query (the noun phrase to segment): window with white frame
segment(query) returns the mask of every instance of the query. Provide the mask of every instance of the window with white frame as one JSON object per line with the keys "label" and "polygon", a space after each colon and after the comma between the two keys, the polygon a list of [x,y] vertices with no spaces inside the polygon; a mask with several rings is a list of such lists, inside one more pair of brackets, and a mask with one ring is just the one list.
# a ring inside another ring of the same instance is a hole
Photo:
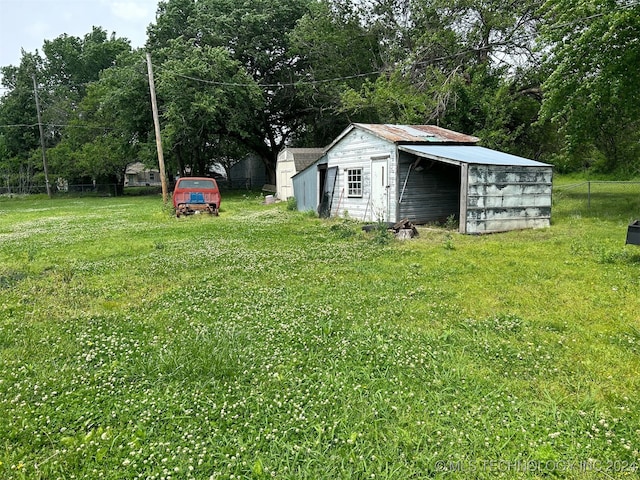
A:
{"label": "window with white frame", "polygon": [[362,168],[354,168],[350,169],[347,169],[347,187],[348,197],[362,197]]}

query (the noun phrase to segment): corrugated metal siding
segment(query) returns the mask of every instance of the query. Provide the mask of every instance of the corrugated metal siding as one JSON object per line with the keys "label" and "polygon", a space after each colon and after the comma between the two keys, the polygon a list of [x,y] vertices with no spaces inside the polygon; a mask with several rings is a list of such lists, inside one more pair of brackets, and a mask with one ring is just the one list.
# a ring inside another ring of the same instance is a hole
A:
{"label": "corrugated metal siding", "polygon": [[267,178],[265,166],[261,159],[254,155],[250,155],[231,167],[230,176],[230,180],[233,186],[241,186],[249,188],[259,187],[267,183]]}
{"label": "corrugated metal siding", "polygon": [[470,165],[468,171],[468,178],[466,226],[466,233],[487,233],[529,228],[549,227],[551,217],[552,167],[530,167]]}
{"label": "corrugated metal siding", "polygon": [[[411,163],[401,162],[400,167],[400,193],[402,197],[399,207],[399,218],[407,218],[416,224],[445,220],[451,215],[459,216],[460,182],[460,167],[436,162],[431,163],[428,167],[421,171],[412,170],[407,177]],[[407,182],[402,194],[402,190],[406,178]]]}

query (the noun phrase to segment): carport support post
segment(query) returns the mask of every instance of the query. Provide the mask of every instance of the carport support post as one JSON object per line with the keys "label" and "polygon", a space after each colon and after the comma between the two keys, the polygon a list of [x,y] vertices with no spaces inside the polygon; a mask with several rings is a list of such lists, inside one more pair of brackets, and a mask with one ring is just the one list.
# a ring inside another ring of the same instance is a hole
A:
{"label": "carport support post", "polygon": [[148,51],[146,55],[148,70],[150,92],[151,98],[157,148],[162,189],[163,203],[166,204],[168,199],[167,184],[163,154],[160,128],[159,121],[158,110],[155,91],[153,72],[151,59],[151,55]]}
{"label": "carport support post", "polygon": [[467,216],[468,194],[469,183],[468,174],[468,170],[469,168],[467,163],[462,163],[461,166],[460,191],[459,220],[459,226],[458,231],[462,234],[467,234]]}

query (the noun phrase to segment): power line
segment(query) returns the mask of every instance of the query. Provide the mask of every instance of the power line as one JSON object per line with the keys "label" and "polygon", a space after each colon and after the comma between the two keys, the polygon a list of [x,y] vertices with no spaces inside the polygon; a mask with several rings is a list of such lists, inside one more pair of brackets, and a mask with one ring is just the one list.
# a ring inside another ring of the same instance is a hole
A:
{"label": "power line", "polygon": [[[335,77],[329,79],[313,80],[301,80],[293,82],[287,82],[269,83],[265,84],[257,83],[257,86],[264,88],[281,88],[302,85],[315,85],[335,82],[378,75],[387,71],[383,69],[379,69],[371,72]],[[421,65],[447,60],[484,50],[491,50],[495,45],[488,45],[479,47],[466,49],[456,53],[427,60],[415,63]],[[170,72],[174,75],[186,79],[212,85],[236,87],[247,87],[256,85],[256,83],[229,82],[208,80],[174,72]],[[555,25],[551,25],[547,28],[552,29],[562,28],[580,22],[592,20],[604,16],[609,15],[614,12],[610,11],[595,14],[588,16],[575,18],[568,22]],[[624,9],[632,9],[640,5],[640,0],[621,0],[617,7]],[[94,82],[87,82],[83,83],[67,85],[71,87],[86,87]],[[525,38],[534,38],[537,34],[533,32],[524,35]],[[167,69],[160,65],[153,65],[154,69],[167,71]],[[12,91],[10,87],[0,86],[0,90]]]}
{"label": "power line", "polygon": [[195,77],[174,72],[170,72],[174,75],[183,78],[207,84],[222,86],[247,87],[258,85],[258,87],[265,88],[281,88],[302,85],[311,85],[341,81],[345,80],[365,77],[374,75],[378,75],[384,71],[384,70],[375,71],[366,73],[344,76],[321,80],[302,80],[295,82],[284,82],[268,84],[258,83],[223,82],[207,80]]}
{"label": "power line", "polygon": [[[43,123],[43,127],[70,128],[81,128],[110,131],[115,130],[114,128],[105,126],[93,126],[89,125],[69,124],[59,124]],[[28,128],[37,127],[40,125],[37,123],[33,124],[0,124],[0,128]]]}
{"label": "power line", "polygon": [[[162,70],[178,77],[205,84],[232,87],[246,87],[257,86],[264,89],[269,88],[273,89],[309,85],[316,85],[368,77],[381,74],[389,70],[381,69],[369,72],[317,80],[303,79],[292,82],[264,83],[251,83],[216,81],[204,79],[171,71],[161,66],[153,66],[158,69]],[[482,51],[494,49],[495,45],[488,45],[474,48],[468,48],[452,54],[416,62],[413,64],[417,66],[428,65]],[[565,23],[549,26],[550,30],[561,28],[580,22],[584,22],[612,14],[613,10],[577,18]],[[617,6],[621,9],[632,9],[640,6],[640,0],[619,0]],[[112,130],[108,127],[95,127],[82,125],[48,124],[49,127],[69,127]],[[0,126],[0,128],[38,127],[38,124],[9,124]],[[68,85],[72,87],[87,87],[91,82]],[[533,38],[538,34],[531,32],[523,36],[526,38]],[[13,91],[11,87],[0,86],[0,90]]]}
{"label": "power line", "polygon": [[[329,83],[352,79],[366,77],[381,74],[389,70],[380,69],[379,70],[358,74],[349,75],[318,80],[301,80],[293,82],[284,82],[272,84],[229,82],[213,81],[173,72],[169,73],[179,77],[195,81],[202,83],[223,86],[247,87],[256,85],[262,88],[281,88],[302,85],[312,85]],[[493,49],[493,45],[474,48],[469,48],[456,53],[427,60],[420,62],[416,62],[415,65],[422,65],[439,62],[463,56],[480,51]]]}
{"label": "power line", "polygon": [[[371,72],[344,76],[321,80],[301,80],[296,82],[268,84],[256,84],[262,88],[281,88],[302,85],[312,85],[328,83],[383,74],[387,70],[382,69]],[[455,53],[426,60],[413,63],[417,66],[433,64],[471,54],[475,54],[482,51],[489,51],[500,45],[493,44],[476,47],[470,47]],[[183,78],[202,83],[223,86],[246,87],[256,85],[249,83],[229,82],[211,81],[187,75],[171,72],[174,75]],[[566,23],[556,25],[549,27],[552,29],[562,28],[575,23],[590,20],[611,14],[613,12],[606,12],[578,18]],[[631,8],[640,5],[640,0],[626,0],[618,6],[624,9]],[[532,40],[540,35],[536,32],[528,32],[520,37]]]}

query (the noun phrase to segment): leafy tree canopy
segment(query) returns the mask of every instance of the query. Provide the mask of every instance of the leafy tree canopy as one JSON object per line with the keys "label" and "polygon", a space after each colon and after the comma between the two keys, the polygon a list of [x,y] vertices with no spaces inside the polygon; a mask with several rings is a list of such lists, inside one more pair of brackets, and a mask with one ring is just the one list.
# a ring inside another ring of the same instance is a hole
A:
{"label": "leafy tree canopy", "polygon": [[[160,49],[158,58],[162,62],[170,60],[172,41],[180,41],[194,50],[201,49],[208,55],[217,50],[219,56],[223,52],[245,72],[243,88],[251,90],[255,84],[260,88],[262,99],[256,103],[253,90],[248,107],[259,105],[249,116],[244,113],[237,115],[227,127],[228,135],[243,143],[263,159],[269,172],[274,176],[277,153],[294,133],[305,124],[308,118],[306,101],[296,89],[295,82],[300,79],[304,64],[304,58],[293,53],[288,34],[307,10],[310,0],[294,0],[287,2],[268,0],[238,2],[234,0],[169,0],[160,4],[157,24],[150,28],[149,45]],[[205,148],[204,137],[200,136],[200,140],[193,139],[193,156],[198,159]],[[199,78],[206,80],[193,88],[211,91],[211,83],[207,84],[206,77],[194,76],[194,82]],[[174,119],[178,117],[178,103],[174,102],[167,111]],[[228,92],[229,98],[235,98],[238,92]],[[183,101],[179,106],[188,109],[187,101]],[[179,67],[173,62],[170,68],[174,70]],[[203,105],[201,96],[196,103]],[[220,98],[212,101],[220,104]]]}
{"label": "leafy tree canopy", "polygon": [[219,47],[199,46],[192,40],[179,38],[170,42],[161,54],[166,58],[158,75],[157,90],[163,106],[164,140],[177,165],[177,169],[182,175],[186,171],[205,176],[215,159],[221,136],[241,143],[250,138],[252,124],[255,118],[255,112],[262,110],[262,92],[237,60],[233,59],[227,50]]}
{"label": "leafy tree canopy", "polygon": [[550,49],[547,60],[553,71],[544,83],[545,98],[542,110],[542,118],[555,120],[567,138],[566,152],[574,166],[590,166],[594,159],[599,160],[595,166],[605,171],[624,170],[631,172],[640,170],[640,71],[640,2],[605,0],[587,1],[549,0],[543,5],[547,22],[542,34]]}
{"label": "leafy tree canopy", "polygon": [[64,131],[61,142],[49,152],[51,163],[58,173],[70,179],[85,179],[122,185],[124,181],[124,172],[128,164],[137,160],[151,161],[149,143],[154,144],[154,139],[149,137],[152,130],[152,118],[147,80],[145,76],[146,65],[143,53],[138,51],[124,53],[118,56],[113,66],[103,71],[98,81],[92,82],[86,87],[86,93],[78,105],[76,114]]}

